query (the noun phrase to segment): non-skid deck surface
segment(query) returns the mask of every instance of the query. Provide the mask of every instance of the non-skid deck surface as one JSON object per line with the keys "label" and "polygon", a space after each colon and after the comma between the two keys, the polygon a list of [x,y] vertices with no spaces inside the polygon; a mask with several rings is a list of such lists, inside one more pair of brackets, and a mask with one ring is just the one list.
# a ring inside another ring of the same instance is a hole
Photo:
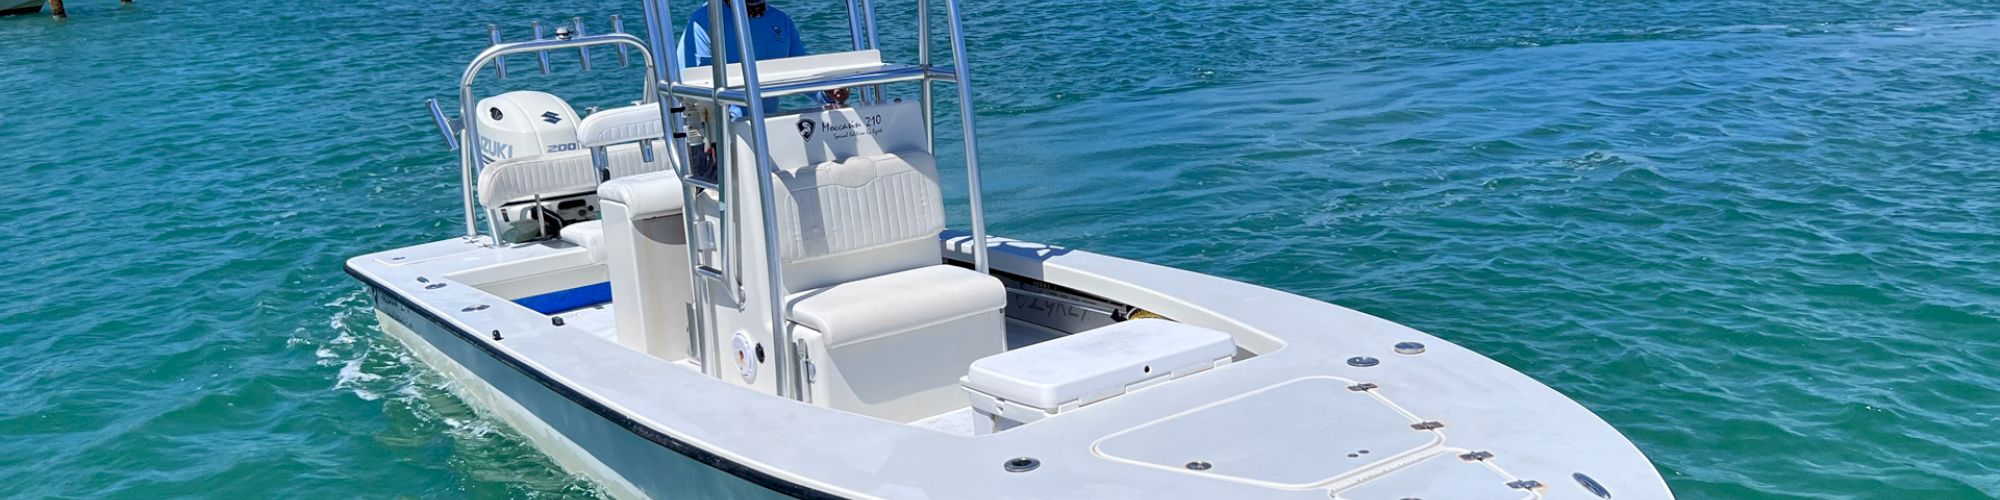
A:
{"label": "non-skid deck surface", "polygon": [[614,315],[611,303],[607,302],[599,305],[558,313],[550,317],[563,319],[563,327],[572,331],[589,334],[607,340],[615,341]]}
{"label": "non-skid deck surface", "polygon": [[911,422],[908,425],[948,434],[962,436],[974,436],[974,418],[983,418],[970,406]]}

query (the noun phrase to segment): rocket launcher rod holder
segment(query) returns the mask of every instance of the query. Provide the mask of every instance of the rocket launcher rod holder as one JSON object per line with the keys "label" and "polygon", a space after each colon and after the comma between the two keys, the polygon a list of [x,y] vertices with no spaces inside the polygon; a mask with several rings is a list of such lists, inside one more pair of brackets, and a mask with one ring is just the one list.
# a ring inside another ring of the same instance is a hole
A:
{"label": "rocket launcher rod holder", "polygon": [[[567,40],[588,36],[582,17],[574,17],[568,24],[555,26],[554,40]],[[505,43],[499,26],[491,23],[487,26],[489,46],[497,46]],[[536,51],[538,68],[543,75],[551,73],[550,57],[547,50]],[[590,48],[586,46],[579,46],[578,51],[582,71],[590,71],[592,67]],[[630,67],[630,47],[621,44],[616,47],[620,69]],[[537,20],[530,23],[534,41],[550,40],[541,21]],[[609,19],[612,34],[626,34],[622,18],[618,15],[610,15]],[[503,80],[509,76],[505,58],[494,60],[496,77]]]}

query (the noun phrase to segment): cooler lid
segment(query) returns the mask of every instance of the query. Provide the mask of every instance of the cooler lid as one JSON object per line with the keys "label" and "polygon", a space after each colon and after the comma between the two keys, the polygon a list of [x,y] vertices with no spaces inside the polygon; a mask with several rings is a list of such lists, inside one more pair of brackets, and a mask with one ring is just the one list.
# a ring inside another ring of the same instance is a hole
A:
{"label": "cooler lid", "polygon": [[1156,378],[1182,375],[1214,367],[1217,360],[1233,357],[1237,349],[1227,333],[1160,319],[1136,319],[1098,328],[979,359],[971,365],[964,386],[1009,401],[1055,413],[1063,404],[1087,404],[1123,393],[1129,386]]}

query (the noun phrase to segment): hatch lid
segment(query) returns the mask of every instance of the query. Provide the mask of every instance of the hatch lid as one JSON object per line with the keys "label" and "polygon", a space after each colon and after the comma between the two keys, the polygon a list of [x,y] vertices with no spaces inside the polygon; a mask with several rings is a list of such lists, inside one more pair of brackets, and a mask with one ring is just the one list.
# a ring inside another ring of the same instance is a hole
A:
{"label": "hatch lid", "polygon": [[1330,377],[1310,377],[1285,382],[1182,414],[1155,421],[1102,438],[1093,447],[1100,457],[1127,463],[1277,488],[1310,488],[1371,469],[1400,467],[1422,459],[1425,451],[1442,445],[1444,438],[1436,429],[1414,426],[1418,421],[1369,392],[1351,390],[1352,381]]}
{"label": "hatch lid", "polygon": [[[1487,463],[1462,460],[1454,455],[1447,453],[1433,456],[1427,460],[1336,493],[1333,498],[1341,500],[1394,500],[1415,498],[1424,499],[1489,499],[1532,498],[1538,496],[1533,488],[1512,486],[1508,477]],[[1524,487],[1532,483],[1520,483]]]}

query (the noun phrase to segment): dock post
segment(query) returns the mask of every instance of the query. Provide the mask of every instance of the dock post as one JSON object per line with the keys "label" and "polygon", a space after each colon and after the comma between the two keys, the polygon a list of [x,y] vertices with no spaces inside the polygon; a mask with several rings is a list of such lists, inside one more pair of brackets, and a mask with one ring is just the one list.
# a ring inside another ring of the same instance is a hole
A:
{"label": "dock post", "polygon": [[64,5],[63,0],[48,0],[48,4],[51,10],[52,16],[59,19],[67,18],[67,14]]}

